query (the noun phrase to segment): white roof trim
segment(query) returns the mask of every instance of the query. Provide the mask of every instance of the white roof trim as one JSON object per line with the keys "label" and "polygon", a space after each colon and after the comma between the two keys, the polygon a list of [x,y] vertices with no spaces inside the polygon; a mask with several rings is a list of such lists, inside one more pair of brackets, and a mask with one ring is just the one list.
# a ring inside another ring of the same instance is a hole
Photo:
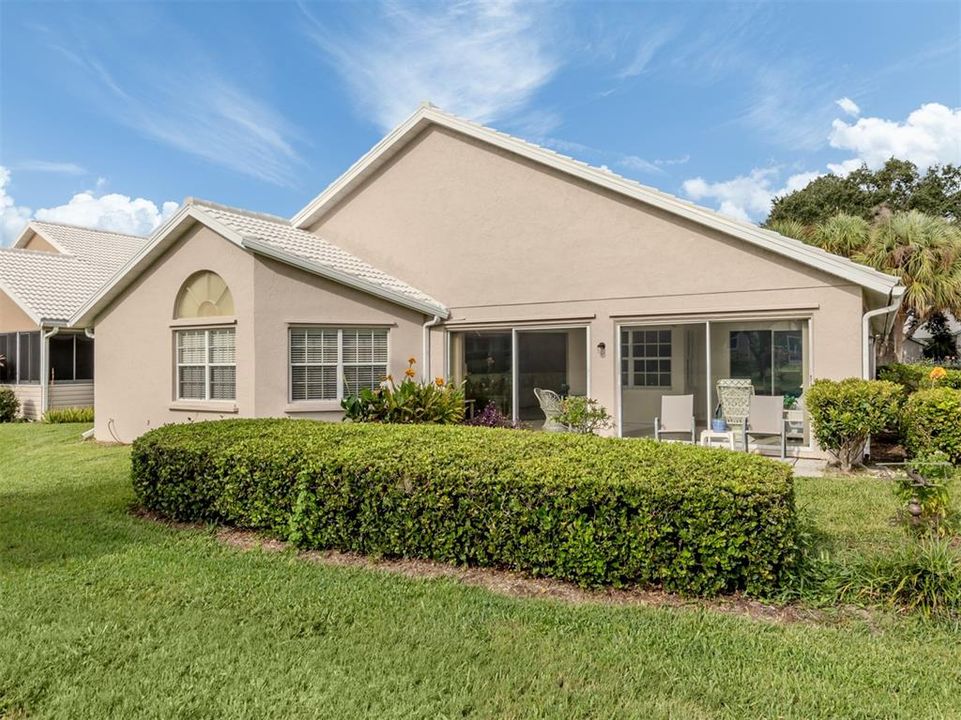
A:
{"label": "white roof trim", "polygon": [[399,305],[430,315],[439,315],[446,318],[450,313],[445,306],[419,301],[402,293],[397,292],[346,273],[343,273],[323,264],[286,252],[274,246],[252,238],[243,238],[243,246],[253,252],[279,261],[363,292],[370,295],[377,296]]}
{"label": "white roof trim", "polygon": [[120,292],[138,275],[140,271],[153,262],[166,245],[168,238],[187,221],[193,220],[209,226],[228,240],[239,246],[242,246],[242,238],[234,232],[202,213],[194,205],[186,204],[158,228],[141,250],[137,253],[124,265],[77,311],[71,320],[72,325],[82,322],[86,326]]}
{"label": "white roof trim", "polygon": [[605,170],[591,166],[534,144],[446,113],[425,103],[412,115],[384,138],[290,220],[293,226],[303,228],[314,223],[431,123],[444,127],[542,164],[564,173],[700,224],[887,296],[899,283],[899,279],[774,232],[734,220],[712,210],[694,204]]}
{"label": "white roof trim", "polygon": [[27,236],[31,233],[38,235],[42,238],[49,244],[62,254],[67,255],[71,254],[68,250],[63,247],[53,239],[45,234],[35,221],[30,221],[10,247],[21,250],[26,243]]}
{"label": "white roof trim", "polygon": [[9,287],[1,278],[0,280],[0,290],[10,298],[29,318],[39,326],[43,324],[44,319],[38,316],[33,310],[30,305],[26,303],[13,291]]}
{"label": "white roof trim", "polygon": [[328,278],[342,284],[426,314],[448,316],[449,312],[445,307],[417,300],[326,266],[289,253],[252,238],[246,238],[204,211],[202,205],[195,205],[189,198],[182,208],[157,230],[144,247],[122,267],[81,307],[70,321],[72,325],[81,322],[88,324],[124,289],[166,249],[168,242],[186,222],[195,221],[204,225],[239,247],[258,254],[268,256],[316,275]]}

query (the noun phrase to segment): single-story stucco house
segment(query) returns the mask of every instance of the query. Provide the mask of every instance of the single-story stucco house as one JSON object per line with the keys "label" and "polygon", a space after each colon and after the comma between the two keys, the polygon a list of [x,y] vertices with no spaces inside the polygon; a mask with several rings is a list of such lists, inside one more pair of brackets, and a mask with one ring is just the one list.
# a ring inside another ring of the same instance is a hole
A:
{"label": "single-story stucco house", "polygon": [[[72,318],[72,324],[95,327],[97,364],[102,370],[96,393],[96,438],[128,442],[160,424],[229,417],[278,416],[339,420],[343,393],[378,384],[388,372],[399,378],[413,356],[424,377],[444,376],[464,385],[472,409],[491,401],[521,421],[543,419],[532,390],[537,387],[593,396],[615,415],[617,435],[648,435],[664,394],[694,394],[697,424],[704,426],[715,412],[717,379],[747,378],[759,395],[799,395],[814,379],[872,375],[872,337],[883,332],[904,291],[898,279],[797,241],[718,214],[614,174],[424,105],[291,219],[279,218],[190,199]],[[790,447],[793,455],[816,453],[805,424]]]}
{"label": "single-story stucco house", "polygon": [[94,341],[84,326],[73,325],[70,320],[80,308],[147,240],[142,237],[86,229],[60,224],[34,221],[28,224],[10,248],[0,248],[0,354],[3,358],[0,368],[0,386],[11,387],[20,401],[22,416],[35,421],[51,408],[94,406]]}

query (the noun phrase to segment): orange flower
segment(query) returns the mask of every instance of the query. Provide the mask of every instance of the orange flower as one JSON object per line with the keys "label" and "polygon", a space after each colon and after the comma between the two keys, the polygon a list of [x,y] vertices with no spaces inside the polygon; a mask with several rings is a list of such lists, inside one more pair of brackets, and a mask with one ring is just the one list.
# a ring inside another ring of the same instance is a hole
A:
{"label": "orange flower", "polygon": [[405,370],[405,374],[408,378],[412,378],[416,375],[415,371],[411,368],[409,368]]}
{"label": "orange flower", "polygon": [[937,366],[932,369],[929,374],[929,379],[933,382],[937,382],[943,379],[947,376],[947,372],[943,367]]}
{"label": "orange flower", "polygon": [[414,357],[410,357],[408,360],[408,362],[411,366],[412,365],[416,364],[416,360]]}
{"label": "orange flower", "polygon": [[439,376],[435,378],[435,384],[439,387],[444,387],[445,383],[444,379],[443,378]]}

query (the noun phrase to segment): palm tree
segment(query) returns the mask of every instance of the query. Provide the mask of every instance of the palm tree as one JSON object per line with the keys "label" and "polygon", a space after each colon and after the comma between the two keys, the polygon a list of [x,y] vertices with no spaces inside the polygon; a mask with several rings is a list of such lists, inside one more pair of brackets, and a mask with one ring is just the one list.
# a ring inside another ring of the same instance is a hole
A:
{"label": "palm tree", "polygon": [[847,257],[861,252],[869,240],[871,227],[862,217],[841,213],[828,218],[816,227],[811,235],[812,243],[829,252]]}
{"label": "palm tree", "polygon": [[[888,361],[900,358],[904,340],[912,336],[915,329],[939,311],[961,312],[961,229],[943,218],[926,215],[917,211],[909,211],[881,218],[872,229],[869,240],[861,251],[853,255],[854,260],[899,277],[906,289],[903,302],[896,316],[889,343],[885,349]],[[911,320],[911,327],[906,330],[907,320]]]}
{"label": "palm tree", "polygon": [[767,229],[771,230],[781,235],[806,242],[808,242],[810,233],[808,227],[799,221],[791,219],[776,220],[767,225]]}

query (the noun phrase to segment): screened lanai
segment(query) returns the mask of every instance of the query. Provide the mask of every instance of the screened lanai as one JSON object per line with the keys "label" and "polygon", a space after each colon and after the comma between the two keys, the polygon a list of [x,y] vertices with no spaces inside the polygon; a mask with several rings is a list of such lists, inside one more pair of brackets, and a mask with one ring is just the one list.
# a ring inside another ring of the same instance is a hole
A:
{"label": "screened lanai", "polygon": [[[788,446],[808,447],[809,440],[802,396],[810,376],[810,336],[808,319],[745,319],[672,322],[632,322],[619,325],[620,400],[619,431],[625,437],[654,436],[654,420],[660,414],[662,397],[666,395],[693,395],[696,433],[709,427],[710,421],[718,412],[718,381],[729,379],[746,380],[753,394],[785,396],[784,420],[787,424]],[[778,439],[757,440],[762,449],[769,442],[776,446]]]}

